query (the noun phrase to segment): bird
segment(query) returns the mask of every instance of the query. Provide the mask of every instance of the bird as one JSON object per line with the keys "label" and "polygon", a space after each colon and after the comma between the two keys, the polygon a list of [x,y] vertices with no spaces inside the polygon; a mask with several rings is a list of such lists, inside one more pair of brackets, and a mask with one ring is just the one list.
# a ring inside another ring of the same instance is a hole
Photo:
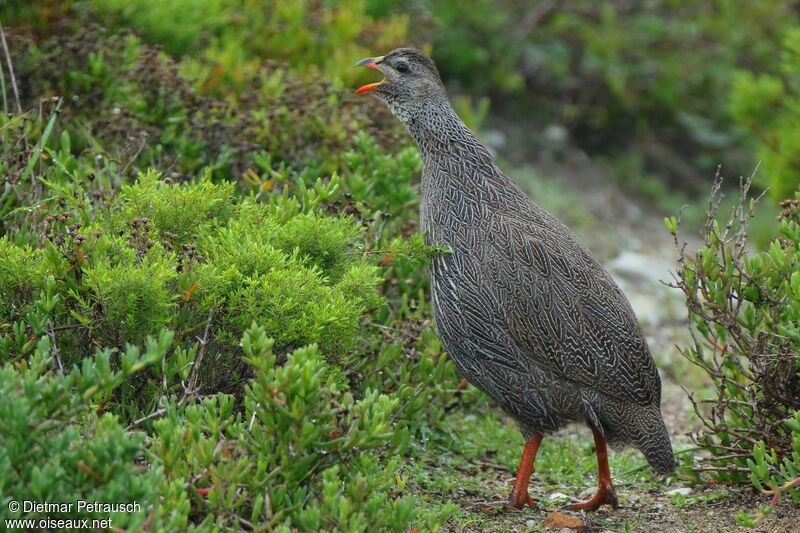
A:
{"label": "bird", "polygon": [[355,93],[376,95],[404,125],[418,146],[423,164],[420,187],[420,227],[428,244],[446,251],[432,256],[430,267],[430,296],[438,335],[461,375],[494,400],[518,424],[525,442],[513,488],[503,507],[521,508],[537,506],[527,491],[542,438],[572,423],[587,424],[593,433],[598,469],[598,487],[591,499],[566,506],[571,510],[595,511],[603,505],[619,506],[608,463],[607,445],[638,448],[655,471],[666,474],[675,470],[675,458],[660,408],[661,381],[646,340],[629,301],[607,271],[570,229],[536,203],[498,167],[492,154],[458,116],[450,102],[434,60],[415,48],[398,48],[385,55],[361,59],[355,65],[380,71],[384,79],[359,87]]}

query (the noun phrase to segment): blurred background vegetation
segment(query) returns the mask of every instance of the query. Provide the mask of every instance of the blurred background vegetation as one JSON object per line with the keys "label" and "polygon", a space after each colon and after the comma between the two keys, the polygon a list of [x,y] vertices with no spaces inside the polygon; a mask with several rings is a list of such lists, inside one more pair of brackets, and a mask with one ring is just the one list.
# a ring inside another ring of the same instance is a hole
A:
{"label": "blurred background vegetation", "polygon": [[[417,231],[417,182],[421,164],[415,148],[381,104],[351,95],[354,87],[373,78],[351,66],[356,60],[411,45],[433,54],[460,114],[497,153],[540,202],[582,233],[595,219],[582,206],[600,185],[579,170],[584,159],[642,206],[673,215],[688,202],[684,217],[690,228],[705,221],[705,198],[719,164],[727,175],[748,175],[760,159],[754,187],[768,194],[751,226],[752,246],[767,249],[780,230],[773,220],[800,186],[800,2],[788,0],[496,1],[408,0],[7,0],[0,2],[2,115],[0,119],[0,395],[15,399],[0,411],[0,515],[10,499],[62,500],[65,495],[105,501],[140,501],[142,513],[116,516],[115,527],[157,530],[232,528],[279,530],[437,529],[460,510],[447,499],[463,480],[448,477],[449,463],[431,477],[432,449],[474,458],[492,439],[458,442],[465,416],[490,434],[519,438],[497,422],[487,400],[460,380],[436,337],[427,297],[426,249]],[[753,484],[780,485],[791,479],[799,458],[784,464],[752,443],[735,457],[739,470],[756,451]],[[584,448],[549,456],[554,471],[546,483],[584,485],[593,465],[576,472],[570,453],[592,455]],[[769,290],[790,306],[795,283],[791,253],[770,281]],[[796,331],[795,313],[774,321],[766,310],[762,321],[781,336]],[[608,235],[591,234],[605,249],[609,259],[626,246]],[[746,469],[722,481],[748,483]],[[720,276],[709,264],[695,278]],[[713,285],[724,300],[733,284]],[[725,331],[715,330],[714,345],[725,344]],[[502,452],[501,460],[512,463],[516,452]],[[783,433],[781,453],[793,453]],[[43,467],[30,460],[50,456]],[[752,331],[766,327],[750,318]]]}
{"label": "blurred background vegetation", "polygon": [[[764,162],[756,185],[771,188],[776,202],[791,193],[798,184],[795,140],[796,105],[775,106],[797,98],[798,2],[779,0],[758,2],[655,0],[640,2],[545,1],[534,3],[512,0],[470,2],[470,10],[450,1],[372,0],[271,2],[212,0],[61,2],[36,2],[5,2],[6,23],[41,45],[55,30],[78,26],[125,29],[127,42],[117,42],[114,49],[93,51],[96,55],[127,54],[119,66],[96,60],[94,80],[75,75],[69,85],[49,86],[49,90],[87,90],[92,83],[102,84],[136,60],[138,44],[151,45],[170,57],[174,71],[196,95],[218,97],[233,105],[257,105],[247,98],[274,99],[287,89],[277,78],[285,74],[308,75],[336,89],[352,86],[365,75],[351,68],[354,59],[403,44],[430,50],[457,101],[468,94],[477,119],[486,118],[485,106],[491,106],[493,119],[513,118],[524,138],[513,143],[509,153],[535,153],[546,125],[564,126],[573,143],[593,155],[624,163],[609,163],[627,184],[655,197],[665,193],[703,194],[716,166],[724,163],[732,175],[749,174],[756,157]],[[264,72],[266,62],[278,69],[267,77]],[[747,31],[739,30],[741,21],[747,21]],[[33,54],[34,63],[45,58]],[[63,63],[70,59],[55,53]]]}

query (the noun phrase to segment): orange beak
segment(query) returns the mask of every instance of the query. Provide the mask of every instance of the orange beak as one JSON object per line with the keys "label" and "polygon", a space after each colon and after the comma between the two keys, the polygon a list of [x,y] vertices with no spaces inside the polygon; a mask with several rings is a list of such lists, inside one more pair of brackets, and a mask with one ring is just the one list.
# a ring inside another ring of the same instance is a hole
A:
{"label": "orange beak", "polygon": [[[380,69],[376,65],[383,60],[383,56],[378,57],[371,57],[365,58],[356,63],[354,66],[359,67],[366,67],[380,72]],[[385,78],[381,81],[365,85],[356,90],[355,94],[362,94],[376,89],[380,85],[387,82]]]}

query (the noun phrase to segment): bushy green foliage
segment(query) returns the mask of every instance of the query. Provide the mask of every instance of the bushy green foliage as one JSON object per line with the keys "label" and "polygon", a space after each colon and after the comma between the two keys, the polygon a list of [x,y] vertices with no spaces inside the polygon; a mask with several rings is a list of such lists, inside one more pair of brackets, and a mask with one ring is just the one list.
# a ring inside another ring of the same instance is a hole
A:
{"label": "bushy green foliage", "polygon": [[[131,345],[120,355],[105,349],[64,372],[53,372],[55,361],[53,340],[48,336],[41,337],[29,357],[15,365],[6,361],[0,369],[0,391],[4,399],[0,408],[0,518],[42,518],[112,518],[114,527],[132,529],[142,528],[153,506],[159,504],[159,495],[173,491],[159,466],[141,472],[138,462],[143,458],[145,437],[142,433],[125,431],[118,418],[109,413],[102,414],[94,408],[132,376],[163,360],[172,343],[172,333],[164,330],[157,339],[149,339],[144,353]],[[26,512],[23,508],[13,513],[9,507],[9,501],[35,500],[41,503],[73,503],[69,512]],[[107,502],[136,502],[140,506],[131,512],[91,512],[76,508],[77,500]],[[156,523],[157,529],[183,527],[188,507],[186,496],[178,492],[170,506],[177,511],[183,509],[183,520],[178,513],[168,518],[160,516]]]}
{"label": "bushy green foliage", "polygon": [[798,73],[800,66],[800,30],[794,29],[786,34],[778,64],[765,73],[744,70],[739,72],[733,87],[730,105],[732,115],[737,121],[755,134],[757,139],[757,155],[764,167],[760,173],[760,184],[770,189],[770,196],[776,201],[792,196],[800,185],[800,166],[795,155],[800,149],[800,79]]}
{"label": "bushy green foliage", "polygon": [[[217,0],[210,2],[202,0],[182,0],[165,5],[157,0],[131,0],[93,1],[96,10],[109,18],[120,17],[123,23],[143,30],[147,40],[161,44],[174,55],[192,55],[185,68],[209,88],[221,83],[241,83],[257,66],[261,57],[268,57],[291,64],[293,70],[302,72],[308,69],[334,83],[344,80],[351,84],[361,74],[352,70],[353,59],[402,45],[406,39],[407,17],[398,16],[377,20],[366,13],[366,0],[350,0],[342,2],[316,2],[305,0],[274,0],[270,2]],[[264,28],[280,28],[280,31],[269,31]]]}
{"label": "bushy green foliage", "polygon": [[[36,289],[44,276],[52,276],[61,301],[49,328],[66,329],[59,337],[64,346],[97,344],[121,347],[128,342],[138,343],[162,327],[169,327],[190,338],[204,329],[209,311],[214,314],[212,331],[223,367],[229,366],[241,334],[255,319],[260,322],[281,349],[317,342],[331,357],[346,351],[356,344],[361,314],[382,302],[374,290],[379,281],[376,266],[365,263],[360,252],[363,229],[350,217],[325,216],[314,209],[312,198],[324,197],[337,183],[308,188],[305,207],[294,195],[280,196],[271,206],[251,199],[236,199],[231,183],[213,183],[207,177],[190,184],[167,184],[152,172],[126,187],[104,209],[88,204],[51,218],[46,247],[35,250],[2,240],[4,263],[0,270],[0,285],[7,289],[8,307],[17,316],[24,316],[35,303]],[[226,375],[217,369],[216,380],[224,381]]]}
{"label": "bushy green foliage", "polygon": [[395,154],[386,153],[367,132],[359,132],[354,138],[354,146],[345,156],[347,166],[344,179],[353,200],[361,210],[365,208],[364,203],[383,216],[390,216],[406,215],[409,207],[415,208],[418,201],[418,194],[414,181],[421,169],[421,159],[417,150],[410,147],[404,149]]}
{"label": "bushy green foliage", "polygon": [[103,336],[115,345],[138,340],[146,333],[171,324],[171,316],[176,306],[175,295],[171,289],[177,277],[175,270],[166,258],[157,252],[152,253],[137,261],[133,252],[127,250],[120,257],[99,259],[82,270],[83,281],[90,295],[89,304],[99,310],[94,317],[103,333],[94,335]]}
{"label": "bushy green foliage", "polygon": [[[694,406],[704,425],[694,439],[710,453],[703,468],[719,480],[730,483],[751,482],[757,488],[775,496],[787,490],[795,502],[800,501],[800,491],[792,486],[800,484],[800,362],[800,254],[800,200],[787,200],[772,242],[767,250],[751,254],[746,248],[747,228],[756,202],[747,198],[749,179],[741,190],[741,201],[726,222],[717,222],[719,181],[712,194],[709,218],[705,232],[705,246],[692,255],[681,251],[677,287],[684,292],[696,341],[682,352],[688,359],[707,373],[714,386],[714,397]],[[675,218],[666,221],[673,235],[678,230]]]}
{"label": "bushy green foliage", "polygon": [[[21,104],[49,114],[57,107],[62,120],[55,122],[55,129],[41,129],[27,116],[2,116],[3,164],[13,185],[23,173],[17,156],[23,137],[31,143],[41,139],[48,155],[58,160],[59,175],[70,177],[89,175],[105,188],[118,188],[120,176],[130,179],[152,167],[164,170],[172,180],[195,178],[210,166],[216,178],[235,180],[246,186],[283,184],[297,171],[308,180],[343,169],[343,156],[358,131],[378,132],[386,122],[387,113],[376,106],[345,105],[352,96],[334,87],[316,73],[294,74],[276,62],[260,62],[234,82],[219,81],[213,88],[201,79],[201,74],[178,73],[184,63],[178,64],[125,29],[84,28],[88,21],[67,19],[59,36],[48,35],[38,39],[24,34],[9,36],[18,83],[26,88]],[[22,200],[4,193],[0,200],[0,213],[15,208]],[[394,136],[381,134],[381,141],[384,146],[398,143]],[[55,94],[65,97],[60,104],[39,100]]]}
{"label": "bushy green foliage", "polygon": [[[374,529],[405,532],[417,514],[412,497],[401,495],[407,478],[402,475],[396,453],[407,445],[409,432],[395,430],[401,400],[367,388],[360,400],[339,388],[325,359],[315,346],[295,350],[281,366],[263,329],[253,325],[240,341],[246,361],[253,367],[255,376],[245,390],[244,411],[237,412],[233,395],[216,394],[190,406],[168,401],[147,445],[143,433],[126,431],[113,414],[95,415],[90,406],[123,385],[129,377],[163,361],[174,339],[164,330],[157,341],[151,339],[143,356],[133,346],[115,363],[121,370],[111,370],[111,350],[104,350],[67,373],[49,373],[55,361],[49,336],[42,337],[26,364],[17,368],[7,362],[0,371],[0,390],[7,400],[0,411],[0,454],[2,518],[40,518],[43,513],[9,512],[9,501],[74,502],[80,500],[139,504],[137,512],[87,513],[75,509],[45,515],[55,519],[112,518],[115,527],[142,528],[146,520],[151,530],[166,531],[186,528],[190,513],[201,517],[197,525],[201,530],[258,525],[274,531],[362,531]],[[144,475],[136,464],[145,458],[148,466]]]}
{"label": "bushy green foliage", "polygon": [[191,237],[225,225],[234,212],[233,183],[211,183],[209,174],[197,182],[189,184],[168,184],[161,180],[159,175],[151,172],[139,178],[134,184],[121,187],[120,195],[121,211],[128,224],[136,220],[142,221],[147,220],[157,234],[169,235],[176,244],[184,244],[192,241]]}
{"label": "bushy green foliage", "polygon": [[277,531],[362,531],[374,528],[404,532],[416,514],[412,499],[400,496],[402,484],[395,458],[383,464],[380,455],[394,456],[405,434],[392,431],[392,419],[398,414],[399,400],[367,389],[360,400],[338,388],[322,355],[315,346],[297,349],[280,365],[263,328],[252,326],[241,340],[246,361],[254,368],[255,377],[246,388],[243,412],[236,413],[233,397],[220,394],[206,398],[201,403],[180,409],[170,405],[164,418],[154,423],[153,462],[162,465],[168,478],[188,482],[187,490],[208,516],[203,525],[235,529],[251,523]]}
{"label": "bushy green foliage", "polygon": [[234,3],[224,0],[201,1],[197,0],[178,0],[165,4],[157,1],[145,0],[130,2],[112,0],[94,1],[92,6],[101,12],[106,11],[117,15],[134,27],[145,29],[149,41],[161,44],[171,54],[183,54],[194,48],[200,43],[222,32],[231,21],[235,8]]}
{"label": "bushy green foliage", "polygon": [[[407,530],[418,515],[413,498],[403,495],[406,480],[399,454],[412,452],[411,440],[438,424],[445,407],[463,395],[454,366],[443,356],[423,299],[412,302],[405,296],[396,314],[381,310],[373,319],[389,321],[388,334],[360,325],[366,312],[384,304],[375,289],[381,280],[375,262],[386,253],[419,258],[428,252],[417,236],[407,244],[401,239],[375,241],[386,249],[377,256],[364,253],[365,228],[352,217],[329,214],[330,202],[341,201],[339,178],[265,196],[239,197],[230,182],[212,182],[209,176],[190,183],[170,184],[153,171],[122,187],[119,194],[96,204],[89,200],[40,212],[42,247],[32,248],[1,238],[0,278],[9,306],[0,326],[0,355],[11,378],[46,357],[48,369],[78,365],[86,372],[111,373],[114,384],[82,395],[83,386],[73,385],[85,417],[66,414],[64,436],[50,441],[55,459],[68,442],[79,442],[107,461],[132,465],[146,456],[145,476],[137,480],[149,493],[140,497],[135,486],[127,494],[110,480],[116,491],[91,493],[99,501],[138,501],[147,511],[129,518],[132,527],[153,515],[153,529],[238,527],[255,522],[276,530]],[[128,355],[117,358],[114,350],[159,331],[167,325],[177,334],[163,337],[146,368]],[[81,493],[79,482],[66,477],[60,491],[40,494],[48,502]],[[114,469],[123,487],[138,470]],[[86,359],[83,350],[96,344],[111,348]],[[55,181],[46,180],[49,195],[62,192]],[[61,403],[42,397],[48,409],[59,411]],[[12,494],[24,494],[31,482],[23,480]],[[386,209],[407,208],[408,197],[398,206],[388,200]],[[145,441],[134,429],[145,429],[152,440]],[[22,438],[3,429],[2,439]],[[110,411],[98,419],[89,413]],[[77,197],[91,198],[79,187]]]}
{"label": "bushy green foliage", "polygon": [[5,237],[0,237],[0,314],[3,320],[8,320],[20,311],[18,310],[36,296],[35,291],[40,285],[43,272],[39,268],[41,261],[40,254],[28,246],[16,246]]}
{"label": "bushy green foliage", "polygon": [[[64,3],[58,34],[40,21],[8,34],[17,81],[27,89],[19,105],[35,111],[0,115],[1,164],[7,178],[0,196],[0,387],[22,410],[21,402],[39,398],[42,413],[15,419],[11,411],[0,412],[0,440],[11,452],[30,447],[42,434],[23,435],[28,422],[40,417],[48,440],[41,454],[53,457],[52,464],[39,461],[30,472],[19,454],[0,465],[24,473],[3,496],[61,502],[64,498],[138,502],[143,510],[113,525],[151,531],[242,529],[289,531],[408,531],[417,522],[434,530],[448,517],[446,508],[428,516],[406,488],[405,456],[414,454],[454,404],[477,399],[473,389],[463,389],[453,364],[444,356],[425,302],[425,272],[420,267],[431,250],[416,231],[418,154],[402,146],[384,110],[349,101],[350,96],[321,79],[321,69],[331,74],[402,29],[403,16],[376,25],[392,30],[383,38],[372,27],[358,1],[328,6],[215,2],[201,5],[182,1],[155,17],[155,4]],[[330,48],[306,45],[285,49],[291,68],[259,60],[260,47],[273,47],[282,31],[320,13],[317,24],[331,35]],[[72,369],[109,378],[86,395]],[[168,329],[139,365],[131,348]],[[158,42],[174,52],[188,42],[203,44],[179,58],[150,45]],[[126,21],[147,26],[142,38],[115,24]],[[35,469],[43,467],[48,475],[70,470],[52,484]],[[102,10],[105,29],[86,23]],[[259,16],[268,17],[265,28],[254,29]],[[185,14],[186,26],[166,21]]]}

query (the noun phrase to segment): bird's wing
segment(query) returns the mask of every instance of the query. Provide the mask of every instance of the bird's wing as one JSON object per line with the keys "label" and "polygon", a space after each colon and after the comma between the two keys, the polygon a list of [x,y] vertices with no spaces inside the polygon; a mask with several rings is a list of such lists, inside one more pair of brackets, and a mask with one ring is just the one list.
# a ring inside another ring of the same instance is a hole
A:
{"label": "bird's wing", "polygon": [[528,213],[496,214],[483,229],[487,247],[483,259],[485,287],[504,314],[501,326],[530,363],[542,365],[563,378],[594,389],[611,397],[644,405],[660,401],[660,381],[645,339],[628,301],[611,277],[572,233],[556,219],[533,205]]}

